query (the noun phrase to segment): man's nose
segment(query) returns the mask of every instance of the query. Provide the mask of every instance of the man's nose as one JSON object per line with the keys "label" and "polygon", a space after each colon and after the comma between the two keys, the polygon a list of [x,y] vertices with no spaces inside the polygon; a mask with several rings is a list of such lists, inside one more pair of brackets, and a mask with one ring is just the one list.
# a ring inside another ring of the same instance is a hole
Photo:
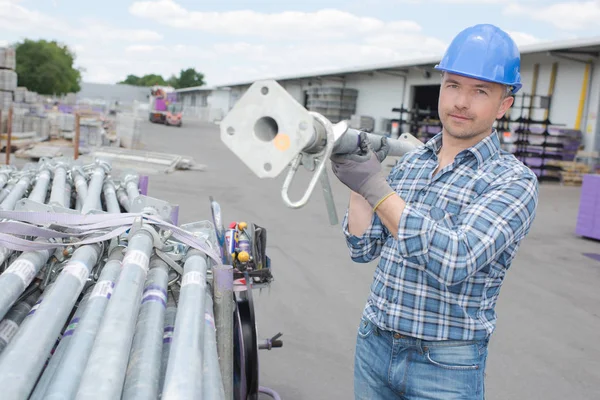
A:
{"label": "man's nose", "polygon": [[467,92],[463,90],[462,90],[458,92],[458,93],[455,100],[455,106],[460,109],[465,109],[469,108],[470,103],[470,99]]}

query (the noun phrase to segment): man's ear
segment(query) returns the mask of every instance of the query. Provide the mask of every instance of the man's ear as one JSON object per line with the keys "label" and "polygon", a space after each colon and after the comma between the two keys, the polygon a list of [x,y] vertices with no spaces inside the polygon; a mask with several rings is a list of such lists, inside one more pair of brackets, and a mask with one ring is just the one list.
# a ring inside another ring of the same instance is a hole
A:
{"label": "man's ear", "polygon": [[514,98],[513,96],[509,96],[505,98],[504,98],[498,110],[496,117],[496,119],[501,119],[504,115],[513,104],[514,102]]}

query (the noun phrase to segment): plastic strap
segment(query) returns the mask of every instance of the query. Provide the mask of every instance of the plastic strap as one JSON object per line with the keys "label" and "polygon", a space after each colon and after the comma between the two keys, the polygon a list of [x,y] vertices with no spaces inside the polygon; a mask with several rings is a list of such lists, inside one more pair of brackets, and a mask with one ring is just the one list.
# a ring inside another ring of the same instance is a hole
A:
{"label": "plastic strap", "polygon": [[[4,244],[8,248],[21,251],[50,249],[62,246],[69,246],[95,243],[113,238],[127,231],[136,219],[142,218],[145,223],[158,226],[172,231],[175,238],[187,245],[203,252],[217,262],[221,263],[221,257],[192,234],[155,216],[141,213],[107,214],[89,214],[85,215],[56,213],[7,211],[0,211],[0,218],[4,218],[32,224],[53,226],[53,228],[42,228],[26,225],[31,230],[24,230],[25,227],[18,224],[6,224],[3,231],[13,231],[10,233],[32,236],[42,236],[48,238],[61,238],[101,233],[98,229],[118,227],[116,229],[103,235],[91,237],[77,242],[61,243],[35,243],[29,240],[18,238],[0,231],[0,244]],[[61,231],[53,229],[60,226]]]}

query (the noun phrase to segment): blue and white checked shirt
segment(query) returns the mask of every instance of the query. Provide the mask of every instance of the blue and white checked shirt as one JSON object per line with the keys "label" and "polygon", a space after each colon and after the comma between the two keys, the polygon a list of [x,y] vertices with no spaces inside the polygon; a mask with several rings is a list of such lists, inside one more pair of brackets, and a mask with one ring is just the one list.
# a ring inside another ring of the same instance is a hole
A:
{"label": "blue and white checked shirt", "polygon": [[495,306],[501,285],[522,240],[529,231],[534,218],[538,200],[538,181],[532,171],[510,154],[501,149],[496,131],[491,135],[457,155],[454,162],[432,176],[438,164],[437,153],[442,143],[441,132],[423,146],[405,155],[392,169],[387,179],[390,184],[407,204],[401,216],[396,240],[375,214],[365,234],[359,238],[348,232],[348,212],[344,218],[343,227],[351,257],[355,262],[366,263],[380,257],[363,315],[383,329],[426,340],[479,340],[489,337],[495,328],[496,319]]}

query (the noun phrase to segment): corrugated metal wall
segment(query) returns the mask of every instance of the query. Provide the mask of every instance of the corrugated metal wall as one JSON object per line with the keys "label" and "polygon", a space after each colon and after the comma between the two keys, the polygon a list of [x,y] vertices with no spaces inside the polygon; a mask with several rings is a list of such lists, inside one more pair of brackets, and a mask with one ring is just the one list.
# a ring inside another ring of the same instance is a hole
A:
{"label": "corrugated metal wall", "polygon": [[103,100],[110,104],[114,103],[114,101],[118,101],[122,103],[131,103],[135,101],[142,102],[148,102],[149,88],[120,84],[102,84],[81,82],[81,90],[77,94],[78,99],[84,99]]}

